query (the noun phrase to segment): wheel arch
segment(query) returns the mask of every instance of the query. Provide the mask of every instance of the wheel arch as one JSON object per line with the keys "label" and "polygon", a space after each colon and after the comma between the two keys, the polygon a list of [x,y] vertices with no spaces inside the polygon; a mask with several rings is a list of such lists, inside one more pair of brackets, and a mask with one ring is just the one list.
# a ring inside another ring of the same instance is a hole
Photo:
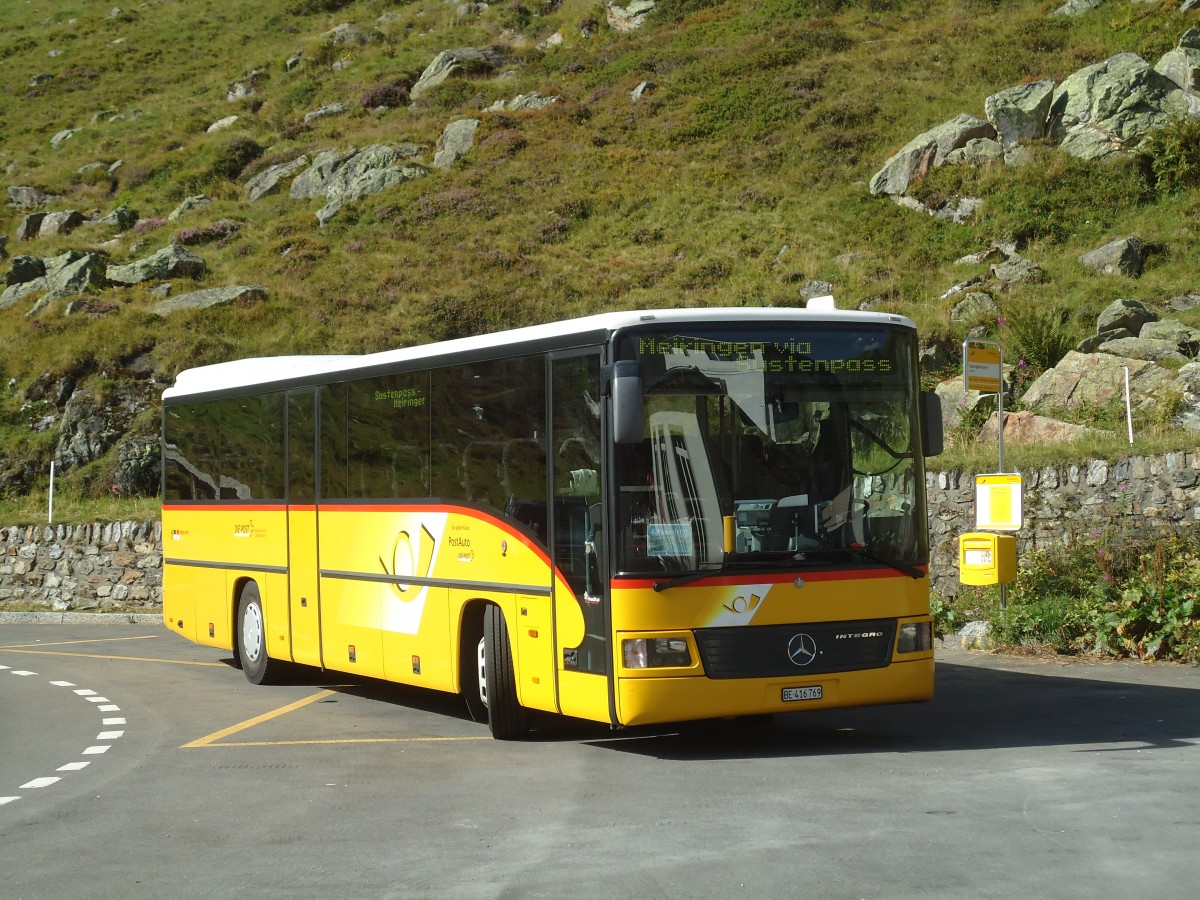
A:
{"label": "wheel arch", "polygon": [[489,605],[497,605],[494,599],[483,597],[473,597],[462,604],[459,611],[457,633],[457,644],[454,649],[458,667],[457,677],[460,693],[465,693],[467,689],[475,686],[474,663],[476,648],[483,635],[483,616],[485,607]]}

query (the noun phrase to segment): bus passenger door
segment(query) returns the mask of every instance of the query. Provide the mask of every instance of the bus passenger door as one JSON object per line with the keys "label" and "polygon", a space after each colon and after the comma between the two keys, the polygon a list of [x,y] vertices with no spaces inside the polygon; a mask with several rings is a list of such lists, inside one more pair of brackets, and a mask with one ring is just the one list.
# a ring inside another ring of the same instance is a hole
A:
{"label": "bus passenger door", "polygon": [[288,393],[288,436],[287,446],[289,611],[292,655],[293,661],[316,666],[322,665],[320,633],[319,589],[317,545],[318,527],[316,503],[316,426],[315,391],[304,390]]}
{"label": "bus passenger door", "polygon": [[550,475],[552,486],[550,544],[555,573],[554,586],[555,642],[558,675],[559,707],[564,714],[602,721],[609,720],[608,675],[611,668],[607,620],[608,584],[604,556],[601,428],[600,423],[600,360],[598,352],[552,356],[550,453]]}

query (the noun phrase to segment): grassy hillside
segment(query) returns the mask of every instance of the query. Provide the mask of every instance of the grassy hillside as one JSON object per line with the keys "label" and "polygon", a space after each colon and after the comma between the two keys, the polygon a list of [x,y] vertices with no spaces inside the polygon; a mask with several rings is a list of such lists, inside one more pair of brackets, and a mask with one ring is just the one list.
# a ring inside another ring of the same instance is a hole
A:
{"label": "grassy hillside", "polygon": [[[469,15],[444,0],[156,0],[115,13],[112,3],[41,0],[0,5],[0,164],[6,185],[33,185],[60,197],[50,208],[107,211],[126,204],[143,218],[131,232],[87,225],[68,236],[15,242],[20,210],[3,213],[9,253],[44,256],[102,246],[118,264],[164,247],[178,231],[230,218],[241,225],[232,236],[195,248],[209,264],[199,286],[266,284],[266,303],[157,317],[149,285],[103,291],[104,314],[63,316],[61,306],[27,318],[27,303],[0,311],[0,377],[0,472],[46,468],[57,436],[29,425],[55,412],[51,399],[29,403],[29,385],[63,379],[104,389],[134,378],[132,360],[148,360],[160,387],[183,367],[249,355],[370,351],[607,309],[723,305],[796,305],[808,279],[829,280],[841,306],[872,305],[914,317],[929,340],[955,347],[963,338],[940,294],[973,273],[952,261],[998,240],[1016,240],[1051,276],[1045,284],[1020,286],[999,299],[1005,319],[1025,323],[1023,342],[1077,340],[1092,330],[1096,313],[1117,297],[1156,302],[1195,289],[1200,191],[1188,181],[1166,183],[1145,158],[1086,164],[1037,146],[1035,166],[940,170],[919,189],[926,196],[968,193],[986,200],[973,225],[946,224],[868,194],[868,178],[911,137],[964,111],[981,116],[986,96],[1021,82],[1062,77],[1118,52],[1135,51],[1152,63],[1198,18],[1168,1],[1145,4],[1114,0],[1077,19],[1049,16],[1056,3],[989,0],[663,0],[641,29],[624,35],[607,26],[604,6],[592,0],[506,0]],[[285,191],[250,204],[243,181],[272,164],[326,148],[412,141],[427,166],[446,123],[467,116],[482,118],[472,151],[452,167],[348,206],[323,230],[313,214],[323,201],[292,201]],[[451,80],[409,104],[399,100],[440,49],[502,47],[508,60],[492,75]],[[1157,250],[1137,281],[1090,278],[1074,261],[1080,253],[1125,234],[1138,234]],[[110,459],[68,475],[67,494],[105,494]],[[560,100],[543,110],[481,114],[492,102],[535,91]],[[175,222],[160,221],[185,198],[204,192],[214,203]],[[361,45],[335,45],[321,35],[346,22],[370,37]],[[256,95],[229,102],[229,87],[252,72],[261,73]],[[339,101],[347,113],[304,123],[305,113]],[[13,504],[41,483],[34,482],[0,489]],[[1158,428],[1146,430],[1153,441],[1189,440]],[[656,87],[635,103],[628,94],[642,80]],[[209,134],[209,124],[237,114],[235,126]],[[55,148],[50,140],[63,129],[79,129]],[[544,50],[537,45],[557,32],[563,42]],[[135,427],[154,431],[152,408]]]}

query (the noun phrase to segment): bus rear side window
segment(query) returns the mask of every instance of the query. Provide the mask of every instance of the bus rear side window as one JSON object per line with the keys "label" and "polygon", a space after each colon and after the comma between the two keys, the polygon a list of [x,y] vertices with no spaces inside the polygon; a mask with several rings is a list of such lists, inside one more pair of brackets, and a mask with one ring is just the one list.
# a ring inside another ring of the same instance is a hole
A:
{"label": "bus rear side window", "polygon": [[234,500],[265,499],[281,499],[285,496],[284,473],[284,409],[282,392],[226,399],[218,402],[220,421],[220,498]]}
{"label": "bus rear side window", "polygon": [[167,408],[165,413],[163,458],[164,462],[164,501],[216,500],[218,495],[218,446],[219,424],[216,401]]}
{"label": "bus rear side window", "polygon": [[283,394],[270,393],[169,407],[166,411],[164,429],[164,501],[283,499],[284,494],[283,419]]}

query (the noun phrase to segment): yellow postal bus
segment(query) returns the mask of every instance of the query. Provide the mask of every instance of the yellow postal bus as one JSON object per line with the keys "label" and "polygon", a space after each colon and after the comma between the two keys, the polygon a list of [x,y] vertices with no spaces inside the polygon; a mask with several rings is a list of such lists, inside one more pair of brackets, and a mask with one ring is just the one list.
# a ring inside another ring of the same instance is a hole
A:
{"label": "yellow postal bus", "polygon": [[623,726],[929,699],[934,685],[923,457],[940,452],[941,424],[935,396],[919,392],[915,326],[901,316],[835,310],[739,309],[621,312],[369,355],[249,359],[186,370],[163,395],[164,621],[169,628],[194,642],[232,650],[251,683],[268,682],[288,665],[301,664],[458,693],[499,739],[521,737],[534,710]]}

